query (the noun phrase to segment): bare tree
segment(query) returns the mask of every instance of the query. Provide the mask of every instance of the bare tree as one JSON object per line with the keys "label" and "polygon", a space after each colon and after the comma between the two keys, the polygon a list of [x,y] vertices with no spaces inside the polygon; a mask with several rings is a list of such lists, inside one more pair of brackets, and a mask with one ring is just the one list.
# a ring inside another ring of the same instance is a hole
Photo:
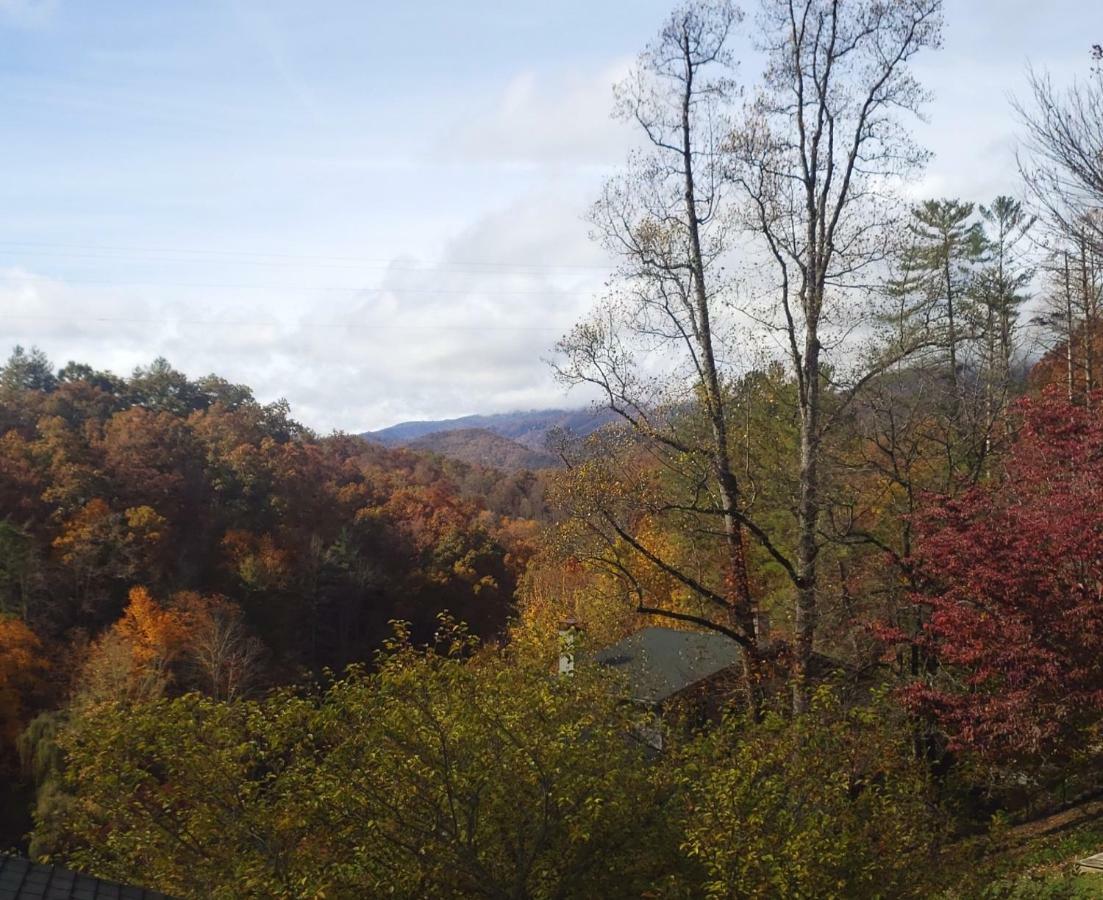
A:
{"label": "bare tree", "polygon": [[[595,313],[560,342],[557,373],[568,385],[593,384],[625,426],[620,449],[606,445],[590,457],[604,467],[605,488],[589,494],[589,503],[576,506],[577,517],[596,542],[594,560],[622,579],[641,613],[691,623],[726,634],[742,646],[749,702],[756,708],[759,665],[765,639],[748,577],[745,502],[733,457],[731,415],[722,356],[721,309],[730,289],[720,264],[730,245],[731,227],[725,216],[724,142],[730,127],[726,115],[734,94],[728,38],[742,16],[728,1],[682,5],[670,16],[656,40],[643,52],[633,73],[617,89],[617,113],[640,127],[647,148],[632,157],[625,175],[610,180],[591,215],[597,238],[620,260],[617,284]],[[722,542],[721,578],[641,538],[631,522],[642,513],[671,522],[691,540]],[[635,563],[663,574],[695,599],[688,607],[662,603],[632,568]],[[675,492],[651,478],[646,486],[629,462],[633,454],[645,457],[681,487]],[[703,428],[680,427],[689,410],[699,415]]]}
{"label": "bare tree", "polygon": [[941,0],[764,0],[762,11],[763,48],[770,58],[764,85],[733,140],[734,174],[747,199],[747,225],[764,243],[769,294],[762,320],[780,334],[798,383],[800,415],[800,463],[794,579],[796,590],[793,662],[793,706],[798,713],[808,707],[809,673],[817,627],[822,536],[824,440],[838,416],[825,410],[825,388],[843,396],[837,407],[873,376],[872,369],[846,377],[845,338],[861,329],[866,315],[851,300],[887,254],[899,210],[893,202],[892,184],[924,162],[925,155],[911,142],[900,114],[917,114],[926,96],[907,66],[917,51],[940,44]]}
{"label": "bare tree", "polygon": [[[1103,253],[1103,140],[1103,68],[1097,65],[1085,80],[1075,82],[1065,90],[1055,86],[1048,74],[1030,71],[1030,101],[1016,102],[1015,108],[1026,130],[1024,144],[1019,154],[1019,168],[1033,201],[1052,229],[1068,238],[1083,238],[1097,255]],[[1098,61],[1098,48],[1093,48],[1093,57]]]}
{"label": "bare tree", "polygon": [[1055,85],[1048,74],[1030,71],[1030,99],[1014,103],[1026,132],[1018,157],[1019,168],[1032,201],[1047,226],[1050,255],[1047,267],[1049,274],[1048,310],[1038,320],[1056,338],[1065,357],[1066,388],[1070,400],[1081,395],[1087,403],[1100,380],[1096,364],[1100,312],[1099,261],[1103,256],[1103,76],[1099,44],[1091,48],[1092,67],[1087,77],[1063,89]]}
{"label": "bare tree", "polygon": [[263,651],[261,642],[249,634],[238,608],[230,603],[210,603],[193,617],[189,643],[189,661],[204,692],[215,699],[231,701],[247,695],[256,687]]}
{"label": "bare tree", "polygon": [[1103,256],[1089,241],[1086,226],[1067,238],[1059,235],[1042,268],[1047,285],[1042,309],[1034,321],[1043,328],[1043,337],[1049,339],[1050,351],[1040,367],[1044,371],[1052,369],[1056,357],[1060,357],[1066,396],[1070,402],[1092,403],[1093,391],[1098,389],[1103,378],[1100,365],[1103,354]]}

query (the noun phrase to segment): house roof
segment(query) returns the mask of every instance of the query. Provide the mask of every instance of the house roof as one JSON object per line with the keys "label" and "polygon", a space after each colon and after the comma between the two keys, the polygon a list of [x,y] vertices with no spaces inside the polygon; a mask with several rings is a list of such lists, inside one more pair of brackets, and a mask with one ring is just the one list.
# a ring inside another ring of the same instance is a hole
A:
{"label": "house roof", "polygon": [[0,900],[171,900],[165,894],[106,881],[53,865],[37,864],[16,856],[0,854]]}
{"label": "house roof", "polygon": [[738,644],[720,633],[678,630],[664,627],[650,627],[641,630],[619,642],[596,653],[595,662],[625,674],[635,700],[652,704],[659,703],[737,663],[741,656]]}

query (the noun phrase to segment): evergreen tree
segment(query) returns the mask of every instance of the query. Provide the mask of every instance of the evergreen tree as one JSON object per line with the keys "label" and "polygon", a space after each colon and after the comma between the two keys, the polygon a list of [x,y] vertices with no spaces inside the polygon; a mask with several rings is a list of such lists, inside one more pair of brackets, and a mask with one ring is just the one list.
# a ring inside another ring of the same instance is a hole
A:
{"label": "evergreen tree", "polygon": [[975,282],[978,265],[985,259],[985,241],[982,227],[974,218],[975,204],[954,199],[926,201],[913,209],[908,229],[910,244],[904,253],[903,270],[907,275],[894,286],[896,292],[913,297],[915,301],[908,309],[909,318],[923,323],[946,354],[952,397],[957,401],[962,366],[961,347],[974,331],[975,313],[971,303],[971,292]]}
{"label": "evergreen tree", "polygon": [[43,351],[33,346],[28,353],[22,346],[17,345],[6,363],[0,371],[0,390],[7,393],[23,389],[45,391],[49,392],[56,389],[58,381],[51,364]]}
{"label": "evergreen tree", "polygon": [[985,388],[986,415],[990,427],[1005,405],[1010,391],[1012,362],[1016,347],[1018,315],[1029,296],[1028,289],[1035,271],[1028,257],[1027,236],[1037,220],[1023,208],[1021,201],[1002,195],[995,198],[991,206],[979,206],[985,234],[986,262],[975,277],[973,293],[977,311],[982,317],[980,347]]}

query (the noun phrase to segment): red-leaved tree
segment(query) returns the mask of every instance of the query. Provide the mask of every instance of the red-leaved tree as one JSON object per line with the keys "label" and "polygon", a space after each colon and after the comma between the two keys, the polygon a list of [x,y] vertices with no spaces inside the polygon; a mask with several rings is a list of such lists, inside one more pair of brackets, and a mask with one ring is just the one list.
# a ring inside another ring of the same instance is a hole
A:
{"label": "red-leaved tree", "polygon": [[936,717],[955,750],[968,749],[991,761],[1061,757],[1096,740],[1103,717],[1103,419],[1098,406],[1071,405],[1053,390],[1042,397],[1022,401],[1018,411],[1020,430],[1001,473],[956,500],[933,501],[916,519],[919,541],[915,563],[926,589],[912,598],[928,611],[918,640],[939,665],[934,676],[907,689],[908,702]]}

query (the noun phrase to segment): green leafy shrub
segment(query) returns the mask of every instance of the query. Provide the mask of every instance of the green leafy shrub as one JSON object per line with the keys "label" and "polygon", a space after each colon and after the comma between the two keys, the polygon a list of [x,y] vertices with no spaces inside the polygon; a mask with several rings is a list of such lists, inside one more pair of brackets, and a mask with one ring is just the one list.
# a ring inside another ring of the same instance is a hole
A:
{"label": "green leafy shrub", "polygon": [[881,716],[879,706],[844,711],[829,693],[820,693],[811,712],[794,720],[769,715],[762,723],[729,722],[713,736],[693,746],[683,772],[687,782],[686,850],[708,870],[703,893],[714,898],[859,898],[927,896],[931,883],[932,862],[940,827],[925,774],[911,754],[906,731]]}
{"label": "green leafy shrub", "polygon": [[492,653],[465,660],[472,648],[461,636],[443,656],[397,646],[373,675],[353,672],[314,697],[286,691],[260,701],[218,702],[195,695],[128,706],[105,704],[80,713],[60,738],[67,759],[65,781],[75,801],[64,838],[69,863],[103,876],[150,885],[180,897],[308,896],[557,897],[637,896],[663,884],[679,842],[664,806],[672,796],[635,733],[640,718],[632,706],[619,703],[604,677],[583,670],[566,679],[514,665]]}

